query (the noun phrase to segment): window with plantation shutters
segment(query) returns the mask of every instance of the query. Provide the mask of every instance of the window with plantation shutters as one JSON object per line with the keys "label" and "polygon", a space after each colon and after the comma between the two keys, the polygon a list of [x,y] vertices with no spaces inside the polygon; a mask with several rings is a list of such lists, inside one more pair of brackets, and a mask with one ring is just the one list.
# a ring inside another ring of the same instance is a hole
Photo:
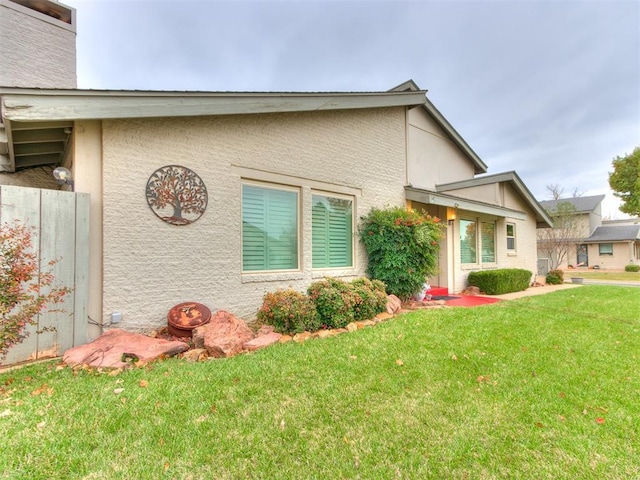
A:
{"label": "window with plantation shutters", "polygon": [[332,197],[314,194],[312,198],[312,268],[324,268],[351,267],[353,263],[353,203],[351,199]]}
{"label": "window with plantation shutters", "polygon": [[482,263],[493,263],[496,261],[495,252],[495,224],[493,223],[481,222],[481,234],[482,256]]}
{"label": "window with plantation shutters", "polygon": [[477,230],[475,221],[467,220],[460,220],[460,241],[461,263],[466,264],[473,264],[477,262]]}
{"label": "window with plantation shutters", "polygon": [[269,188],[248,184],[242,186],[242,218],[243,222],[242,239],[242,249],[243,271],[288,270],[298,269],[298,192],[293,190]]}

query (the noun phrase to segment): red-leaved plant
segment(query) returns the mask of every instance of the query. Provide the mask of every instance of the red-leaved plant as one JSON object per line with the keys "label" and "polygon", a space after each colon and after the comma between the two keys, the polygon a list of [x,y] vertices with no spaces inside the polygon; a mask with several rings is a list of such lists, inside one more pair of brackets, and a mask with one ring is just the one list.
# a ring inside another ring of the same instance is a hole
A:
{"label": "red-leaved plant", "polygon": [[34,325],[37,321],[37,315],[51,304],[59,304],[70,290],[66,287],[51,287],[54,279],[51,269],[57,260],[50,261],[47,265],[39,266],[39,260],[37,254],[32,251],[32,233],[26,226],[15,221],[11,224],[3,223],[0,227],[0,360],[4,359],[10,348],[24,340],[30,334],[26,329],[27,325]]}

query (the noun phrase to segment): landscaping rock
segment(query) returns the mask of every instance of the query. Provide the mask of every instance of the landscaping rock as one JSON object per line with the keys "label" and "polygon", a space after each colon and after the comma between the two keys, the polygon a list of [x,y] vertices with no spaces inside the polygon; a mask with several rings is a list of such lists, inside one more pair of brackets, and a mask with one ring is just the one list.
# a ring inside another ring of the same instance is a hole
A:
{"label": "landscaping rock", "polygon": [[254,339],[247,342],[243,345],[244,349],[250,351],[254,351],[259,349],[264,348],[279,342],[282,335],[273,331],[259,336]]}
{"label": "landscaping rock", "polygon": [[206,349],[202,348],[195,348],[197,349],[192,349],[185,352],[181,355],[181,358],[189,362],[196,362],[204,360],[209,357],[208,356]]}
{"label": "landscaping rock", "polygon": [[463,289],[462,294],[472,296],[479,295],[480,293],[480,291],[478,287],[476,286],[469,286],[464,290]]}
{"label": "landscaping rock", "polygon": [[332,335],[330,330],[320,330],[315,332],[314,332],[312,336],[315,338],[326,338]]}
{"label": "landscaping rock", "polygon": [[217,358],[232,356],[242,352],[244,344],[255,338],[253,332],[243,320],[224,310],[219,310],[211,319],[209,323],[194,329],[193,341],[195,346],[199,348],[202,342],[202,348],[205,348],[209,356]]}
{"label": "landscaping rock", "polygon": [[351,323],[350,323],[345,327],[348,332],[353,332],[357,330],[358,328],[358,327],[355,322],[354,324],[353,322]]}
{"label": "landscaping rock", "polygon": [[311,332],[306,331],[304,332],[295,334],[293,337],[293,341],[298,342],[303,342],[312,338],[312,336]]}
{"label": "landscaping rock", "polygon": [[374,317],[373,321],[375,322],[379,322],[387,320],[394,317],[392,315],[385,311],[385,312],[380,313]]}
{"label": "landscaping rock", "polygon": [[279,340],[279,343],[285,343],[289,342],[293,340],[293,337],[289,335],[282,335]]}
{"label": "landscaping rock", "polygon": [[392,315],[396,313],[399,312],[402,307],[402,303],[398,297],[392,294],[387,296],[386,312]]}
{"label": "landscaping rock", "polygon": [[91,367],[125,368],[133,363],[139,362],[146,363],[162,357],[173,356],[188,350],[189,346],[184,342],[159,339],[140,334],[128,332],[120,329],[113,329],[107,331],[91,343],[71,348],[64,353],[63,362],[69,366],[85,365]]}

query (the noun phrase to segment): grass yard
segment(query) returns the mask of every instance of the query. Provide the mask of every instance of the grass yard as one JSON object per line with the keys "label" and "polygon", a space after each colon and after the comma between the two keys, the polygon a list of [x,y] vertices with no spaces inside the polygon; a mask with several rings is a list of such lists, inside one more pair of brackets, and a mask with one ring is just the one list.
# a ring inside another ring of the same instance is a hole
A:
{"label": "grass yard", "polygon": [[15,479],[342,479],[452,479],[640,479],[640,289],[628,287],[587,286],[483,307],[440,309],[411,313],[367,329],[327,339],[278,345],[254,354],[193,364],[173,359],[117,375],[61,368],[54,362],[0,374],[0,478]]}
{"label": "grass yard", "polygon": [[606,280],[626,282],[640,282],[640,272],[609,271],[580,269],[573,269],[569,270],[565,270],[564,273],[565,280],[568,280],[572,277],[580,277],[593,280]]}

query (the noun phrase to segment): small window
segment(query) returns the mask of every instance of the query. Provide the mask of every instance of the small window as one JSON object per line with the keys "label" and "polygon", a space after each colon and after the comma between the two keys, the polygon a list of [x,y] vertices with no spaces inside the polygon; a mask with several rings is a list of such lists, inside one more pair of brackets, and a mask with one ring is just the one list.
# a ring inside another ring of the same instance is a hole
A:
{"label": "small window", "polygon": [[264,187],[245,183],[242,187],[242,251],[243,271],[294,270],[298,268],[298,191],[294,189],[289,189],[270,187]]}
{"label": "small window", "polygon": [[515,224],[510,223],[506,223],[506,230],[507,250],[510,252],[515,252],[516,248],[515,233]]}
{"label": "small window", "polygon": [[613,254],[613,244],[611,243],[603,243],[599,244],[599,255],[604,256],[612,256]]}
{"label": "small window", "polygon": [[353,200],[348,198],[328,196],[316,194],[312,195],[312,268],[326,268],[353,267]]}
{"label": "small window", "polygon": [[460,220],[460,239],[461,263],[466,264],[473,264],[477,263],[477,225],[475,221],[467,220]]}

